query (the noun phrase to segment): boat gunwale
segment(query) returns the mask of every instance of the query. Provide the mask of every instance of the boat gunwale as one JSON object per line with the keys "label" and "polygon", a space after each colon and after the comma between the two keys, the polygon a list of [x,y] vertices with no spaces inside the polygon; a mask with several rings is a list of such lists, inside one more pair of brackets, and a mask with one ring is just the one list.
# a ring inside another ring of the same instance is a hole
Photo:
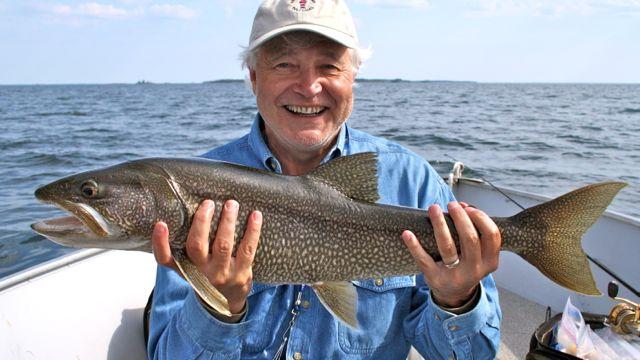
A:
{"label": "boat gunwale", "polygon": [[0,294],[13,288],[23,284],[64,267],[71,265],[107,252],[112,250],[102,249],[80,249],[69,254],[56,258],[50,260],[37,265],[33,266],[4,278],[0,279]]}
{"label": "boat gunwale", "polygon": [[[553,199],[564,194],[560,194],[555,197],[553,196],[542,195],[525,191],[517,190],[507,187],[497,186],[498,189],[510,195],[514,195],[545,202]],[[640,219],[612,210],[607,210],[601,215],[636,227],[640,227]],[[466,185],[488,188],[492,191],[496,191],[493,187],[483,180],[474,178],[460,177],[462,178],[458,178],[458,182],[462,182]],[[512,201],[505,197],[506,200],[512,203]],[[457,186],[457,183],[454,188]]]}

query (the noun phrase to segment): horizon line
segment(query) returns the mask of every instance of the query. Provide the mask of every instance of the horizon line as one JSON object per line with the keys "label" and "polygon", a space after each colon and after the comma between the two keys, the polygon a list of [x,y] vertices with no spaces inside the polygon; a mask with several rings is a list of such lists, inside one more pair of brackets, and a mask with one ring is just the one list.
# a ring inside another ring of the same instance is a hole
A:
{"label": "horizon line", "polygon": [[[640,82],[612,82],[590,81],[488,81],[466,80],[437,80],[429,79],[417,80],[397,78],[356,78],[355,82],[401,82],[424,83],[456,83],[479,84],[546,84],[569,85],[573,84],[578,85],[640,85]],[[188,82],[157,82],[145,80],[141,80],[134,82],[87,82],[51,83],[0,83],[0,86],[73,86],[118,85],[137,85],[141,86],[152,85],[195,85],[219,83],[228,83],[245,82],[245,79],[222,78],[223,79],[208,80]]]}

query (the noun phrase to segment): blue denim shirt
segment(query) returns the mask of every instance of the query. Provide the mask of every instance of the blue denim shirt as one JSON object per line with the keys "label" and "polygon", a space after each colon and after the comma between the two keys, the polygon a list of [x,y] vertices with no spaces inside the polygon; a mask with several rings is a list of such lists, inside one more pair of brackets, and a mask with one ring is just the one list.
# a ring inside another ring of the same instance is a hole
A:
{"label": "blue denim shirt", "polygon": [[[148,348],[149,359],[272,359],[283,341],[283,335],[289,324],[297,295],[301,291],[300,312],[291,330],[286,349],[286,358],[319,359],[405,359],[412,344],[426,359],[491,359],[496,356],[499,344],[499,324],[501,316],[495,284],[490,275],[482,281],[480,300],[473,310],[460,316],[449,313],[435,305],[422,275],[353,281],[358,293],[357,316],[361,330],[351,329],[336,319],[325,309],[308,285],[277,285],[254,283],[248,297],[248,312],[239,323],[229,324],[218,321],[207,312],[187,283],[173,271],[158,265]],[[426,208],[435,202],[443,207],[454,198],[447,186],[429,164],[419,156],[396,144],[343,125],[337,142],[324,161],[340,156],[370,151],[378,153],[380,203]],[[250,133],[235,141],[207,152],[204,157],[232,162],[281,173],[280,165],[265,143],[261,128],[261,117],[257,116]]]}

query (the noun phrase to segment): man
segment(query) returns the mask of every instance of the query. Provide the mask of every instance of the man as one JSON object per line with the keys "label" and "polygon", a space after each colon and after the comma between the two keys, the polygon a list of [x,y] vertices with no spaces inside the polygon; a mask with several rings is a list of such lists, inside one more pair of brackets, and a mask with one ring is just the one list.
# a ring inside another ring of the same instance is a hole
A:
{"label": "man", "polygon": [[[254,210],[247,220],[238,218],[239,203],[229,200],[219,210],[211,201],[205,200],[195,214],[187,242],[187,253],[195,265],[227,299],[232,316],[228,317],[208,308],[177,273],[169,251],[167,226],[161,223],[156,224],[152,241],[156,258],[159,264],[151,318],[149,357],[163,359],[253,359],[406,358],[411,344],[426,358],[482,359],[495,357],[499,342],[500,313],[495,285],[489,274],[497,268],[500,236],[495,224],[481,211],[453,202],[453,196],[438,175],[423,159],[398,145],[349,128],[345,123],[352,111],[354,78],[362,60],[352,19],[346,6],[341,0],[321,0],[309,1],[273,0],[262,3],[255,18],[245,59],[259,112],[248,135],[205,154],[209,158],[223,160],[289,175],[301,175],[336,157],[373,150],[378,156],[380,202],[429,209],[443,263],[436,263],[422,248],[409,230],[397,235],[416,260],[422,275],[357,281],[359,331],[346,326],[326,311],[310,287],[302,285],[276,285],[252,283],[251,265],[259,242],[262,214]],[[461,243],[460,256],[443,219],[441,207],[446,207],[454,220]],[[246,220],[247,227],[242,239],[234,239],[235,223]],[[211,221],[216,213],[221,217],[210,242]],[[231,255],[236,240],[239,244],[236,256]]]}

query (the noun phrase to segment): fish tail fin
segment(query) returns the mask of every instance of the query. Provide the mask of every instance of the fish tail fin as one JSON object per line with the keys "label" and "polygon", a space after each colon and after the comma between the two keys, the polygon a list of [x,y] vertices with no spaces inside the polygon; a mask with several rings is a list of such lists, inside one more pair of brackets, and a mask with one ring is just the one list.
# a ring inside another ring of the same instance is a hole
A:
{"label": "fish tail fin", "polygon": [[620,182],[603,182],[582,187],[545,203],[529,208],[501,222],[503,241],[503,249],[514,252],[541,271],[545,275],[558,284],[571,290],[588,295],[602,295],[596,286],[586,255],[581,246],[581,237],[594,224],[616,195],[627,184]]}

